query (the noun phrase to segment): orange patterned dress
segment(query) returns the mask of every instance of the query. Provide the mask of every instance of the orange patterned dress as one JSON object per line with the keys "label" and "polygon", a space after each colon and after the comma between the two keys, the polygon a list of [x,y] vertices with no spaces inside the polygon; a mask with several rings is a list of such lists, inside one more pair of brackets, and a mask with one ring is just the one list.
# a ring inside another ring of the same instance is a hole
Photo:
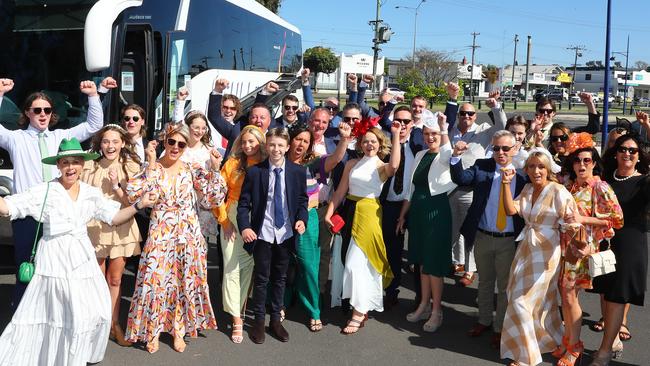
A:
{"label": "orange patterned dress", "polygon": [[148,239],[144,246],[139,265],[134,292],[129,312],[126,336],[127,340],[148,342],[162,332],[184,335],[196,336],[198,330],[209,329],[216,329],[216,322],[209,296],[209,289],[207,279],[207,247],[201,231],[196,211],[197,201],[208,207],[214,207],[223,203],[225,195],[225,185],[219,172],[210,172],[197,165],[184,164],[176,176],[168,176],[161,165],[157,163],[151,170],[131,179],[127,187],[127,193],[131,202],[135,201],[145,193],[155,192],[159,197],[152,210]]}

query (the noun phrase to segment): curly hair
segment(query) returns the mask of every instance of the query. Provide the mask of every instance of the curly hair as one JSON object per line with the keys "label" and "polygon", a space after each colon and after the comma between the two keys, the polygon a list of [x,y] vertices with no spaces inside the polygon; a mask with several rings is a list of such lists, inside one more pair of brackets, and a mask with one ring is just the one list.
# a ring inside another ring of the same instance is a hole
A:
{"label": "curly hair", "polygon": [[[371,133],[376,136],[379,143],[379,150],[378,148],[377,156],[382,160],[391,153],[391,144],[388,138],[384,134],[381,130],[376,127],[372,127],[365,133]],[[364,138],[366,134],[357,141],[355,149],[360,156],[364,155],[361,145]]]}
{"label": "curly hair", "polygon": [[235,122],[241,115],[241,103],[238,97],[232,94],[224,94],[221,101],[221,106],[223,110],[223,105],[225,101],[232,101],[236,109],[236,113],[234,117]]}
{"label": "curly hair", "polygon": [[192,111],[186,115],[184,120],[186,125],[191,129],[192,125],[195,121],[200,119],[204,121],[206,125],[206,131],[200,140],[206,147],[212,147],[211,138],[211,133],[208,124],[209,123],[205,114],[199,111]]}
{"label": "curly hair", "polygon": [[50,117],[50,121],[49,126],[54,126],[58,122],[59,116],[55,112],[54,108],[54,104],[51,98],[47,94],[40,92],[34,92],[27,97],[23,105],[22,111],[24,112],[20,114],[18,122],[19,127],[30,122],[28,116],[27,118],[27,113],[30,109],[34,101],[39,100],[44,100],[49,104],[52,109],[52,113]]}
{"label": "curly hair", "polygon": [[317,157],[317,156],[313,150],[314,139],[313,132],[305,124],[301,123],[295,123],[288,128],[289,132],[290,140],[289,145],[291,145],[291,142],[299,135],[305,132],[309,134],[310,141],[307,149],[302,159],[303,163],[307,163],[311,161]]}
{"label": "curly hair", "polygon": [[131,139],[126,130],[120,126],[115,124],[109,124],[105,126],[93,136],[91,143],[91,151],[100,154],[99,158],[95,159],[94,164],[94,172],[99,168],[99,162],[104,158],[101,147],[101,142],[106,132],[113,131],[118,133],[125,146],[121,148],[118,159],[124,173],[128,178],[128,173],[126,169],[126,166],[129,161],[132,161],[140,166],[141,162],[134,145],[131,141]]}
{"label": "curly hair", "polygon": [[239,135],[235,140],[232,146],[230,157],[239,161],[237,171],[241,172],[245,172],[247,165],[247,156],[242,149],[241,144],[242,137],[246,134],[250,134],[254,136],[259,143],[259,147],[258,154],[261,158],[260,160],[266,159],[266,148],[265,150],[266,139],[265,135],[260,128],[254,125],[246,125],[241,131]]}

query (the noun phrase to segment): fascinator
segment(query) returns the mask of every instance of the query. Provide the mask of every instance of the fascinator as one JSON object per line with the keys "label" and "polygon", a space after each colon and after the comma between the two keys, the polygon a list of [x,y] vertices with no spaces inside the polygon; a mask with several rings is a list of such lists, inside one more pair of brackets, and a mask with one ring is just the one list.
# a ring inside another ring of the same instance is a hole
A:
{"label": "fascinator", "polygon": [[566,150],[570,154],[579,149],[586,148],[594,148],[594,142],[591,134],[584,132],[580,133],[572,133],[566,143]]}

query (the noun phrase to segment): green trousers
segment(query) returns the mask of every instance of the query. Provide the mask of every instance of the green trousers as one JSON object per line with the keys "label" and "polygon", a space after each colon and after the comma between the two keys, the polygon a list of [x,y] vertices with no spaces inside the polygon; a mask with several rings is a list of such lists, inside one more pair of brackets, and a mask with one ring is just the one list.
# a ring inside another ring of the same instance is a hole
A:
{"label": "green trousers", "polygon": [[300,235],[297,241],[296,249],[299,269],[297,274],[296,283],[298,299],[300,303],[304,306],[312,319],[320,320],[319,291],[319,283],[318,279],[320,259],[319,234],[319,222],[316,208],[311,208],[309,211],[309,217],[306,229],[303,235]]}

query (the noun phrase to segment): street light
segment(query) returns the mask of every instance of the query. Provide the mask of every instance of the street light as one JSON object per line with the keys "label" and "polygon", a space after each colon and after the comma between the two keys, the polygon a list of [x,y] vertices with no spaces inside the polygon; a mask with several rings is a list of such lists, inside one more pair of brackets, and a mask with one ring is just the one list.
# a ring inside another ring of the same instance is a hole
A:
{"label": "street light", "polygon": [[414,30],[413,41],[412,58],[413,68],[415,69],[416,65],[415,58],[416,44],[417,24],[417,20],[419,9],[421,6],[426,0],[420,0],[419,4],[415,7],[399,6],[395,6],[396,9],[408,9],[413,10],[415,11]]}
{"label": "street light", "polygon": [[[619,54],[623,56],[625,56],[626,60],[625,69],[625,80],[624,86],[623,107],[623,114],[624,112],[625,114],[627,97],[628,85],[627,80],[628,82],[628,70],[629,48],[629,36],[628,34],[627,41],[627,45],[626,52],[612,52],[612,54]],[[610,60],[614,60],[616,58],[611,56]]]}

